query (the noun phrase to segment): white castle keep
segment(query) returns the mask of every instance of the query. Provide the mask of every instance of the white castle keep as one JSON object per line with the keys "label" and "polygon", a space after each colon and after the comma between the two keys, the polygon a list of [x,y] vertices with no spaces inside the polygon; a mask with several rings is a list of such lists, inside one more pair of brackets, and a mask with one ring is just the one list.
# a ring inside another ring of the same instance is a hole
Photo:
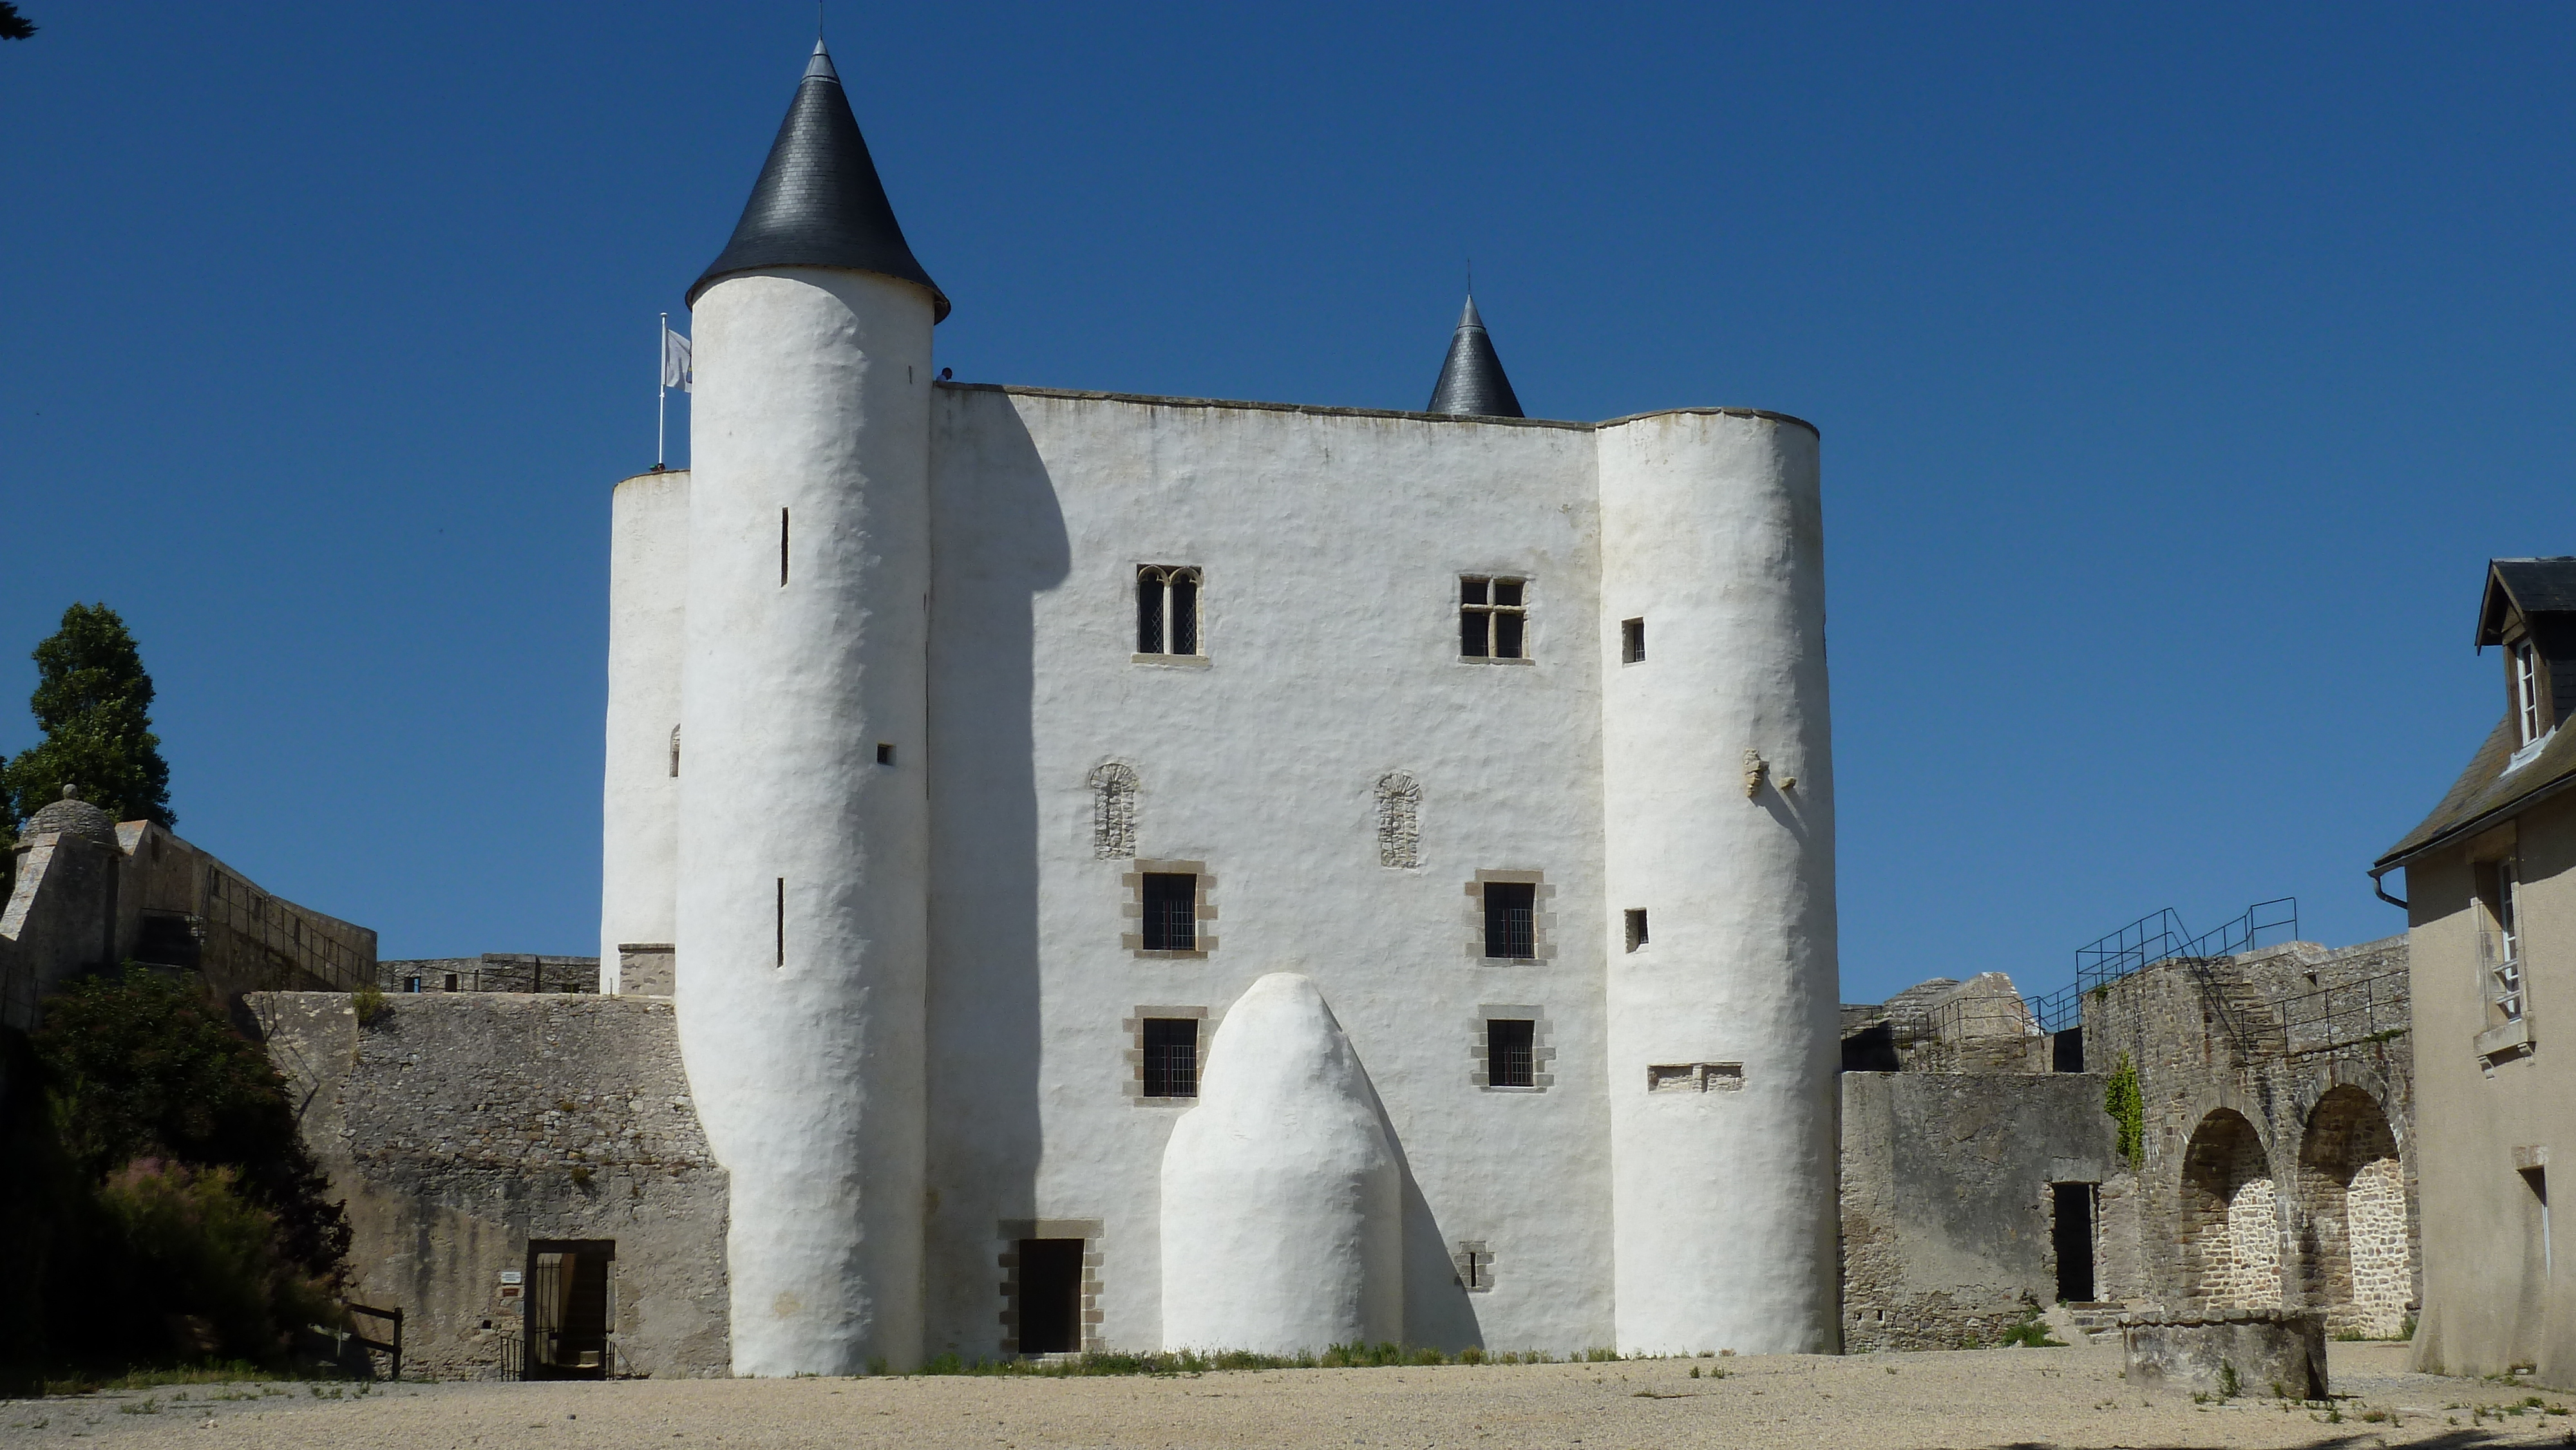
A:
{"label": "white castle keep", "polygon": [[1683,1353],[1837,1348],[1835,853],[1816,431],[1754,409],[1678,409],[1589,424],[1523,418],[1471,302],[1426,413],[1069,392],[936,381],[932,331],[951,306],[905,243],[831,63],[819,44],[731,242],[689,292],[697,348],[693,468],[629,477],[614,493],[602,949],[616,991],[674,994],[691,1095],[731,1186],[727,1236],[733,1369],[762,1376],[1092,1348],[1314,1349],[1358,1339]]}

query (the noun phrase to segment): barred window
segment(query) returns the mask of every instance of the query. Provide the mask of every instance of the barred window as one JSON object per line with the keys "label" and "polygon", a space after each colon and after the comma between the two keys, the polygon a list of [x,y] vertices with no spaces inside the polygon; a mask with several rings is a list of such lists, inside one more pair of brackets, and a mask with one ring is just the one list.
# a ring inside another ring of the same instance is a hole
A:
{"label": "barred window", "polygon": [[1183,873],[1145,872],[1142,884],[1142,943],[1145,950],[1196,951],[1197,875]]}
{"label": "barred window", "polygon": [[1483,886],[1485,947],[1484,955],[1490,958],[1531,959],[1536,955],[1535,888],[1534,883],[1488,882]]}
{"label": "barred window", "polygon": [[1196,567],[1140,565],[1137,577],[1137,654],[1144,655],[1196,656],[1200,654],[1198,599],[1201,575]]}
{"label": "barred window", "polygon": [[1142,1022],[1143,1074],[1142,1095],[1151,1098],[1185,1098],[1197,1096],[1199,1020],[1193,1018],[1148,1018]]}
{"label": "barred window", "polygon": [[1462,576],[1460,590],[1461,657],[1469,659],[1516,659],[1525,658],[1525,580],[1484,576]]}
{"label": "barred window", "polygon": [[1487,1057],[1488,1085],[1496,1087],[1535,1087],[1535,1022],[1529,1019],[1497,1019],[1487,1021],[1488,1048]]}

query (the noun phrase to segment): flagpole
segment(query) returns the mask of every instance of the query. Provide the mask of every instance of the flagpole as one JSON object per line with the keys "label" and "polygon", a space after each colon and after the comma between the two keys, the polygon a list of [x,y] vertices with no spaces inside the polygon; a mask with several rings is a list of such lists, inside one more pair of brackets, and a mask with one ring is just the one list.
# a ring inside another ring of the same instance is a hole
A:
{"label": "flagpole", "polygon": [[657,358],[657,432],[656,471],[661,471],[665,466],[668,334],[667,311],[661,314],[661,335],[657,339],[660,354]]}

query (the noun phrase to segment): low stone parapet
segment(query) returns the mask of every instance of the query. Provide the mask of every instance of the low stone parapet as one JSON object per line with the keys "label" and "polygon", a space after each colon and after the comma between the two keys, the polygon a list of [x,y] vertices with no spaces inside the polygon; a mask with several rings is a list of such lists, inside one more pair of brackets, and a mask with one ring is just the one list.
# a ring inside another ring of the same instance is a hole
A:
{"label": "low stone parapet", "polygon": [[2223,1396],[2247,1395],[2312,1400],[2325,1399],[2328,1392],[2324,1316],[2319,1312],[2247,1309],[2129,1315],[2120,1320],[2126,1379],[2135,1387],[2161,1386]]}

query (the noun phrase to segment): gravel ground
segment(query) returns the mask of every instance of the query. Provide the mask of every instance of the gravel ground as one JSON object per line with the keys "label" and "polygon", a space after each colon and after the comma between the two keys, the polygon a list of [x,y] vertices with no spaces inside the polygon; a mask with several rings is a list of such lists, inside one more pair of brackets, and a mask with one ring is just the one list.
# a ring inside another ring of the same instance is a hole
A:
{"label": "gravel ground", "polygon": [[[952,1447],[962,1450],[1051,1450],[1055,1447],[1337,1446],[1477,1450],[1530,1446],[1615,1450],[1772,1445],[1861,1450],[1981,1446],[2148,1447],[2576,1444],[2576,1417],[2539,1410],[2489,1418],[2534,1390],[2404,1373],[2403,1346],[2334,1345],[2334,1409],[2257,1400],[2198,1406],[2186,1394],[2141,1394],[2122,1382],[2117,1347],[1585,1364],[1235,1372],[1171,1378],[926,1378],[411,1384],[375,1386],[195,1386],[0,1403],[0,1445],[286,1447],[475,1450],[532,1447]],[[2541,1397],[2576,1409],[2576,1394]]]}

